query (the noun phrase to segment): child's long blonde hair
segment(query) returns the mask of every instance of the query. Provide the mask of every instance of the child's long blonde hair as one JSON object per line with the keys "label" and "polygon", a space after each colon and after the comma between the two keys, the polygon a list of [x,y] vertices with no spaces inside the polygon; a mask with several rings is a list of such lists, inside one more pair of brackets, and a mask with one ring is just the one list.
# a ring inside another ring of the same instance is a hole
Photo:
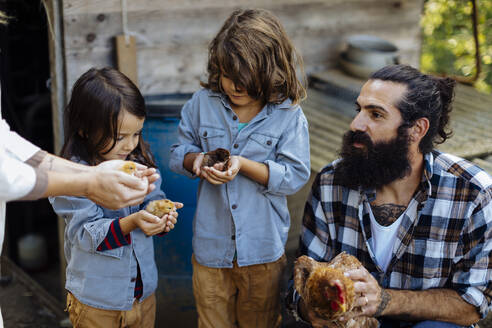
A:
{"label": "child's long blonde hair", "polygon": [[296,66],[299,65],[303,82],[305,82],[302,59],[293,46],[279,20],[270,11],[259,9],[235,10],[226,21],[219,32],[209,45],[208,72],[208,82],[201,82],[202,86],[216,92],[222,92],[220,84],[220,77],[223,73],[237,85],[245,89],[252,98],[272,103],[281,103],[289,97],[295,105],[306,97],[306,91],[303,85],[296,75]]}

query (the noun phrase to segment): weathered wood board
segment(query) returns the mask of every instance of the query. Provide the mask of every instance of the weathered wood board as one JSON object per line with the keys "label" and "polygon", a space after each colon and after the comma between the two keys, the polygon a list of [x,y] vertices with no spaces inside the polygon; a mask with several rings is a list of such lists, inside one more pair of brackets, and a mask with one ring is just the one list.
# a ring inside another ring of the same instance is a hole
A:
{"label": "weathered wood board", "polygon": [[[317,1],[271,0],[235,1],[213,0],[127,0],[128,29],[136,33],[138,57],[138,76],[139,86],[144,94],[191,92],[197,90],[199,78],[204,78],[208,44],[232,10],[242,7],[258,7],[270,10],[279,17],[297,48],[303,56],[307,73],[335,66],[346,36],[361,33],[377,35],[393,42],[400,48],[402,61],[418,66],[420,49],[420,29],[419,24],[423,0],[401,0],[335,0]],[[91,67],[115,66],[113,37],[122,33],[121,0],[63,0],[64,47],[67,84],[67,95],[76,78]]]}

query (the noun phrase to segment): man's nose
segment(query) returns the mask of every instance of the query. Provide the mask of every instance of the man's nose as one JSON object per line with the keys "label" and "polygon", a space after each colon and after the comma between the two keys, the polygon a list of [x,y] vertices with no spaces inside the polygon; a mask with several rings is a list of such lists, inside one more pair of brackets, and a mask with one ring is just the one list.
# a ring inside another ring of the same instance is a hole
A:
{"label": "man's nose", "polygon": [[361,131],[366,132],[367,128],[367,123],[365,117],[365,115],[361,112],[359,112],[354,118],[351,123],[350,126],[351,131],[355,132],[356,131]]}

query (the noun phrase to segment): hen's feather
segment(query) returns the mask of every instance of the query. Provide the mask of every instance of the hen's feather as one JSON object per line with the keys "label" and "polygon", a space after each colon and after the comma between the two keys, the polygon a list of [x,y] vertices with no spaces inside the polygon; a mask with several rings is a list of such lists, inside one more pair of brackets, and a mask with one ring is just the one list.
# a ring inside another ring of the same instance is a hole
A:
{"label": "hen's feather", "polygon": [[355,299],[354,285],[353,281],[344,275],[344,272],[356,269],[363,266],[355,257],[344,252],[342,252],[329,262],[318,262],[307,256],[302,256],[297,259],[294,270],[294,281],[295,287],[307,306],[314,311],[317,316],[326,320],[333,322],[333,327],[378,327],[377,319],[365,317],[358,317],[350,320],[345,323],[338,321],[340,317],[354,311]]}

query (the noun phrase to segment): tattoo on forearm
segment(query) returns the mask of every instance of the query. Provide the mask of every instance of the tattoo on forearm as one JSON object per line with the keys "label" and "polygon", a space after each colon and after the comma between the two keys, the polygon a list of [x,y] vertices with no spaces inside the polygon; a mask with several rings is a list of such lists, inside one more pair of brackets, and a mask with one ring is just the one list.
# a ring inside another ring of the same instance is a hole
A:
{"label": "tattoo on forearm", "polygon": [[381,316],[382,312],[384,311],[391,299],[391,295],[384,289],[382,289],[381,292],[381,301],[374,315],[374,317],[378,317]]}
{"label": "tattoo on forearm", "polygon": [[405,210],[406,206],[399,205],[393,204],[384,204],[380,205],[372,205],[372,210],[375,218],[378,223],[383,226],[388,226],[395,222]]}
{"label": "tattoo on forearm", "polygon": [[53,167],[54,158],[53,157],[49,157],[48,160],[48,171],[52,171]]}

